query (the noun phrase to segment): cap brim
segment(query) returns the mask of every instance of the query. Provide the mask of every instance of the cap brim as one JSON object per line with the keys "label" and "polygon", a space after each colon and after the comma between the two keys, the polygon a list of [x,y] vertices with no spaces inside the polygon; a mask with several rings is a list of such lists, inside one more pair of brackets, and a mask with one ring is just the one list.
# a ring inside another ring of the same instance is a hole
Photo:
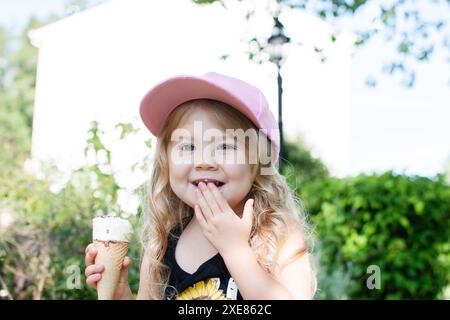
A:
{"label": "cap brim", "polygon": [[258,125],[256,117],[249,110],[245,103],[224,89],[202,78],[193,76],[177,76],[164,81],[152,88],[143,98],[140,105],[140,114],[143,121],[147,128],[156,136],[160,134],[167,119],[170,114],[176,107],[185,102],[196,99],[210,99],[222,101],[232,106],[241,112],[251,120],[254,124]]}

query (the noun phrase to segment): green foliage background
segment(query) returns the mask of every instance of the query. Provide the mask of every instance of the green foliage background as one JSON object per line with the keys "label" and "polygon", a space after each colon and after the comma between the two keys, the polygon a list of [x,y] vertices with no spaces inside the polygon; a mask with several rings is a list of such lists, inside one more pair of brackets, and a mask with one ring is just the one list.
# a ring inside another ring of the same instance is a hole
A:
{"label": "green foliage background", "polygon": [[[302,196],[307,202],[309,209],[317,228],[317,236],[321,242],[321,250],[322,262],[329,272],[341,271],[349,276],[349,285],[346,294],[348,298],[369,299],[429,299],[442,298],[442,292],[449,282],[450,258],[450,187],[446,184],[444,175],[439,175],[433,179],[422,177],[411,177],[388,172],[378,175],[361,175],[352,178],[319,180],[303,189]],[[369,266],[377,266],[381,272],[380,290],[368,290],[366,283],[371,273],[367,271]]]}

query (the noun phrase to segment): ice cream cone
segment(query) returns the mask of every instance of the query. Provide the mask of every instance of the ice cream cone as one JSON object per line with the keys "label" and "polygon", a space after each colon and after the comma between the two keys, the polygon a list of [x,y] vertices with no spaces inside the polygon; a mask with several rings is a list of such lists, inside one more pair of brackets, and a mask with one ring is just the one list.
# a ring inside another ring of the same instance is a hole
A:
{"label": "ice cream cone", "polygon": [[98,300],[112,300],[118,283],[123,260],[127,253],[128,249],[128,242],[112,242],[95,240],[94,244],[97,249],[97,253],[95,261],[95,264],[104,264],[104,271],[101,279],[97,284]]}
{"label": "ice cream cone", "polygon": [[118,283],[123,262],[128,250],[128,244],[132,233],[132,229],[130,224],[127,220],[116,217],[107,216],[95,217],[93,223],[93,239],[97,252],[95,263],[104,265],[104,269],[101,280],[97,282],[97,291],[99,300],[112,300]]}

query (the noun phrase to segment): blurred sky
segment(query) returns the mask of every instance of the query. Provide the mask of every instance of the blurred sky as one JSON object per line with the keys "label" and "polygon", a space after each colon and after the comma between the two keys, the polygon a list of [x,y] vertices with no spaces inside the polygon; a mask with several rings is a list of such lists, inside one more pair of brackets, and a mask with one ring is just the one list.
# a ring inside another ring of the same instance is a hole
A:
{"label": "blurred sky", "polygon": [[[416,84],[411,90],[401,86],[399,77],[391,77],[380,74],[383,63],[390,62],[389,57],[395,57],[394,49],[380,39],[376,39],[365,46],[355,50],[352,73],[353,78],[352,99],[352,150],[357,150],[352,155],[352,162],[349,164],[354,174],[361,172],[371,173],[392,169],[400,173],[415,174],[430,176],[443,171],[445,162],[450,160],[450,74],[449,52],[434,52],[431,62],[413,65],[416,71]],[[69,5],[70,1],[58,0],[41,0],[37,1],[27,0],[0,0],[0,25],[18,33],[32,15],[43,18],[47,17],[50,13],[63,14],[72,13],[75,8]],[[428,1],[421,1],[422,11],[432,17],[439,14],[432,5],[427,5]],[[358,21],[350,20],[343,20],[338,27],[342,30],[354,27]],[[375,75],[378,84],[375,88],[367,87],[365,81],[368,75]],[[92,4],[101,3],[101,0],[90,0]],[[368,12],[377,8],[373,6],[366,8]],[[446,12],[450,14],[449,5]]]}
{"label": "blurred sky", "polygon": [[12,1],[8,0],[0,0],[0,24],[16,31],[20,30],[32,15],[42,18],[46,17],[51,13],[55,13],[60,14],[66,12],[70,9],[68,5],[69,1],[59,0],[41,0],[37,1],[27,0],[16,0]]}

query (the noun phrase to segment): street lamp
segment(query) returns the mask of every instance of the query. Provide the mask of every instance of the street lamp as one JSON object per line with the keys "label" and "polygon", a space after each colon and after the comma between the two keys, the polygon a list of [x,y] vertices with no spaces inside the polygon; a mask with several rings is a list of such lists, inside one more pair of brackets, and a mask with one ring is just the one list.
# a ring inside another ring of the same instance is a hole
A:
{"label": "street lamp", "polygon": [[280,72],[281,67],[284,62],[284,45],[290,42],[290,38],[285,35],[284,30],[284,26],[279,20],[278,16],[274,16],[274,26],[272,31],[272,35],[268,39],[267,49],[270,56],[269,61],[273,63],[277,66],[278,99],[278,119],[280,135],[280,152],[279,169],[281,173],[283,166],[283,160],[287,160],[287,153],[285,148],[283,132],[282,115],[282,80]]}

